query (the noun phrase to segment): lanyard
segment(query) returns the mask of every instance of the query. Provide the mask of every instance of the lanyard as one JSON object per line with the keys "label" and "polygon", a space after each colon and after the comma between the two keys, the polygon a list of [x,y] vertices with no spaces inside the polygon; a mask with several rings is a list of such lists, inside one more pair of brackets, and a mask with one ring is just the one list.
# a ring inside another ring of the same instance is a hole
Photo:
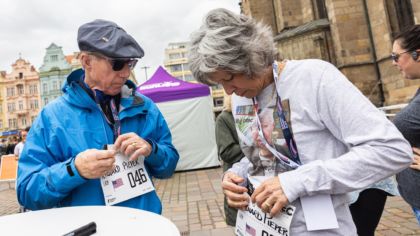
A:
{"label": "lanyard", "polygon": [[277,90],[277,84],[276,82],[278,78],[278,71],[277,62],[273,62],[273,73],[275,84],[275,88],[277,96],[276,102],[277,110],[277,116],[279,117],[282,130],[284,138],[285,138],[288,149],[291,154],[291,157],[288,157],[279,152],[273,147],[268,143],[263,134],[262,126],[258,114],[258,104],[256,98],[252,98],[253,103],[254,107],[254,111],[256,115],[256,119],[258,130],[258,134],[260,137],[262,142],[269,151],[275,156],[285,165],[290,167],[294,169],[300,166],[301,164],[296,145],[295,141],[288,125],[284,114],[284,110],[281,103],[281,98]]}
{"label": "lanyard", "polygon": [[281,101],[281,97],[278,92],[277,89],[278,72],[279,70],[278,65],[276,60],[274,63],[273,61],[273,74],[276,90],[277,96],[277,100],[276,104],[277,108],[277,114],[280,119],[280,124],[290,153],[291,153],[291,157],[293,161],[299,164],[301,164],[297,148],[297,146],[291,131],[287,122],[284,114],[284,110]]}
{"label": "lanyard", "polygon": [[113,128],[114,138],[114,142],[119,135],[120,135],[121,131],[120,132],[121,123],[119,118],[117,109],[114,98],[111,98],[110,103],[110,107],[114,122],[110,121],[101,106],[99,99],[98,100],[94,92],[95,101],[98,107],[101,111],[105,118],[108,124],[110,124]]}

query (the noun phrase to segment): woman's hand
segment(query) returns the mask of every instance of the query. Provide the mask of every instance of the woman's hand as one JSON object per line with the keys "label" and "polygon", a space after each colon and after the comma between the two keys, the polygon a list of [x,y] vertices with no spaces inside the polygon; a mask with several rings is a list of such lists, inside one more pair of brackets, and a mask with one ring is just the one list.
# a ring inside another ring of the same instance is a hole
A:
{"label": "woman's hand", "polygon": [[228,205],[232,207],[244,210],[248,205],[249,197],[247,193],[247,188],[237,185],[245,180],[243,178],[239,176],[232,172],[226,172],[224,175],[222,182],[222,186],[223,192],[226,196]]}
{"label": "woman's hand", "polygon": [[417,170],[419,170],[420,172],[420,149],[418,148],[413,147],[413,162],[410,166],[410,168]]}
{"label": "woman's hand", "polygon": [[268,213],[272,216],[276,215],[280,212],[282,208],[286,206],[289,202],[287,198],[282,189],[282,187],[278,176],[276,176],[264,181],[258,188],[257,187],[251,197],[252,202],[257,204],[257,206],[261,208],[263,212]]}

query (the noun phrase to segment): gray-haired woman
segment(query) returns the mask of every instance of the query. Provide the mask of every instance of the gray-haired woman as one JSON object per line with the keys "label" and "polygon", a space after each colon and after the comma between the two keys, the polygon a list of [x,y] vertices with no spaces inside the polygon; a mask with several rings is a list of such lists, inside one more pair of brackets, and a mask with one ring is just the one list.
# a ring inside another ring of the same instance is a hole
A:
{"label": "gray-haired woman", "polygon": [[[392,175],[408,166],[412,159],[411,148],[391,122],[361,94],[332,64],[319,60],[293,60],[277,62],[271,30],[265,26],[244,15],[239,15],[224,9],[215,9],[208,13],[200,29],[191,35],[190,59],[190,68],[198,81],[208,84],[221,84],[228,94],[233,94],[233,113],[242,149],[246,157],[225,173],[222,184],[223,190],[230,206],[245,210],[238,213],[236,232],[260,235],[263,231],[269,234],[310,235],[357,235],[349,210],[347,193],[367,186],[384,178]],[[261,139],[278,160],[277,169],[278,176],[257,176],[253,175],[261,163],[258,157],[258,145],[254,142],[250,131],[255,121],[257,123]],[[274,123],[273,138],[285,145],[270,145],[263,134],[264,128],[261,124],[258,114],[266,107],[274,107],[273,112]],[[316,210],[321,205],[321,211]]]}

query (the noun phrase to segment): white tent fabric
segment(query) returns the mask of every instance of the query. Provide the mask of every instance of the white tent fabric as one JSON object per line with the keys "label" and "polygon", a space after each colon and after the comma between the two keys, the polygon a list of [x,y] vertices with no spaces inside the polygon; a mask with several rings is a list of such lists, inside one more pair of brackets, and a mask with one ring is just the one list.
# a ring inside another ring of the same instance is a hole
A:
{"label": "white tent fabric", "polygon": [[212,110],[212,100],[211,96],[193,98],[156,103],[165,118],[171,131],[173,143],[181,156],[176,168],[177,171],[184,170],[188,170],[219,166],[221,164],[218,160],[217,148],[215,138],[215,127],[214,116]]}

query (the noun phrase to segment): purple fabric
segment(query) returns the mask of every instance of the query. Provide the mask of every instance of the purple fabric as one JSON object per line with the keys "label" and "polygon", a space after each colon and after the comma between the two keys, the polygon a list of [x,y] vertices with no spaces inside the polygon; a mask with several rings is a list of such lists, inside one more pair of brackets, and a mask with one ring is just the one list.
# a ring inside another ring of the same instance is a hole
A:
{"label": "purple fabric", "polygon": [[160,66],[159,67],[150,79],[138,87],[137,91],[146,96],[152,99],[155,103],[177,100],[199,97],[206,96],[210,95],[210,90],[208,86],[203,84],[191,83],[180,80],[173,77]]}

